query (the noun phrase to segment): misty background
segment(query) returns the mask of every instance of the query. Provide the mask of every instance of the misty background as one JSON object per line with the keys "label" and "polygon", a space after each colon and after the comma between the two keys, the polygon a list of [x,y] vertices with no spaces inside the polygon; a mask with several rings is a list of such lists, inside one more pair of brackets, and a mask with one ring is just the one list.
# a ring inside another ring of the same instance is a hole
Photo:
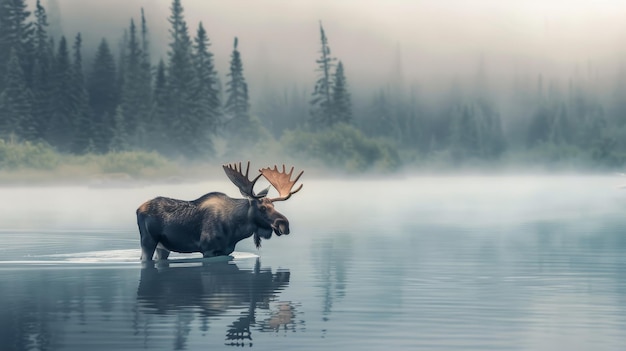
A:
{"label": "misty background", "polygon": [[[514,77],[539,74],[556,79],[566,79],[577,73],[584,74],[589,63],[607,81],[626,66],[626,9],[620,1],[497,1],[481,0],[469,2],[459,0],[433,1],[280,1],[272,0],[259,3],[237,0],[228,2],[187,0],[182,2],[189,28],[193,31],[202,20],[211,40],[217,71],[223,75],[227,72],[233,37],[238,36],[242,42],[240,50],[245,60],[246,76],[252,91],[270,88],[278,89],[298,84],[310,91],[316,77],[314,70],[319,48],[319,21],[323,22],[333,54],[345,63],[353,92],[371,93],[392,79],[400,68],[405,85],[418,84],[425,94],[446,88],[452,79],[470,78],[475,76],[482,56],[494,83],[511,84]],[[101,38],[106,37],[114,43],[120,39],[131,18],[139,19],[139,9],[143,7],[150,26],[152,43],[151,52],[155,60],[167,57],[169,1],[132,0],[128,1],[80,2],[69,0],[54,0],[58,5],[62,23],[60,32],[70,37],[81,31],[85,41],[85,54],[94,52]]]}
{"label": "misty background", "polygon": [[[200,124],[187,127],[198,134],[183,134],[164,144],[148,134],[142,138],[154,141],[151,145],[130,129],[118,136],[117,115],[127,124],[135,115],[123,101],[128,89],[120,82],[118,109],[110,113],[111,126],[92,127],[111,134],[101,148],[90,146],[88,136],[81,147],[68,146],[65,150],[44,137],[29,140],[2,124],[5,153],[32,155],[33,151],[15,151],[15,141],[43,142],[57,152],[76,155],[117,153],[113,161],[106,158],[89,167],[125,173],[134,165],[165,168],[171,159],[201,159],[222,162],[236,158],[285,159],[308,165],[337,167],[348,171],[391,170],[400,168],[441,169],[531,166],[572,169],[620,169],[626,161],[626,9],[617,1],[454,1],[301,1],[231,2],[182,0],[182,18],[193,41],[200,22],[204,27],[216,77],[214,85],[218,98],[211,126]],[[47,13],[47,33],[56,49],[62,36],[67,38],[70,55],[76,34],[80,32],[83,82],[88,88],[100,43],[106,38],[119,73],[128,65],[129,35],[131,18],[139,33],[143,8],[148,43],[145,47],[151,74],[148,89],[156,89],[159,60],[163,60],[171,93],[172,61],[172,2],[143,0],[95,2],[62,0],[40,0]],[[343,94],[328,103],[334,107],[327,111],[314,101],[321,74],[320,55],[325,44],[329,49],[329,91],[337,91],[335,74],[339,61],[343,67]],[[227,108],[234,52],[238,51],[241,79],[246,87],[241,112]],[[343,103],[346,118],[328,118],[328,123],[316,122],[315,114],[340,115],[335,109]],[[67,163],[85,163],[61,156],[60,161],[44,162],[44,169]],[[154,93],[147,109],[135,106],[136,111],[153,110],[159,100]],[[155,125],[150,111],[140,124]],[[27,11],[35,11],[37,1],[27,0]],[[188,140],[207,139],[190,149]],[[90,112],[84,114],[98,119],[92,100]],[[11,110],[6,107],[1,115],[8,121]],[[174,129],[163,127],[167,140]],[[14,167],[21,166],[20,156],[15,156]],[[165,111],[164,118],[178,119]],[[71,128],[81,130],[78,121]]]}

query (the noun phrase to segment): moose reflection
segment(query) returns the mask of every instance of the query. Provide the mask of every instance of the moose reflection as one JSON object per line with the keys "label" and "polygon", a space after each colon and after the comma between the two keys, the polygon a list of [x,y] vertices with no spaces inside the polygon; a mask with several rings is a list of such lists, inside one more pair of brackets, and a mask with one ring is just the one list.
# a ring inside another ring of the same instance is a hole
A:
{"label": "moose reflection", "polygon": [[[242,311],[233,317],[234,321],[227,327],[225,340],[227,345],[241,346],[252,344],[252,330],[255,328],[261,331],[267,330],[267,320],[256,321],[258,309],[267,310],[270,315],[270,302],[275,301],[279,293],[289,285],[290,274],[289,270],[279,270],[273,273],[270,268],[261,268],[258,258],[252,270],[241,269],[231,262],[205,262],[198,266],[152,265],[143,268],[137,293],[138,307],[138,316],[137,325],[150,323],[151,315],[175,316],[178,320],[174,327],[176,335],[174,345],[175,349],[184,349],[194,319],[200,319],[196,323],[202,332],[208,331],[211,320],[219,316],[228,318],[228,313]],[[279,320],[272,320],[273,326],[288,328],[296,323],[293,318],[287,318],[286,308],[281,301],[278,308],[284,310]],[[292,309],[291,316],[295,317],[296,313]]]}

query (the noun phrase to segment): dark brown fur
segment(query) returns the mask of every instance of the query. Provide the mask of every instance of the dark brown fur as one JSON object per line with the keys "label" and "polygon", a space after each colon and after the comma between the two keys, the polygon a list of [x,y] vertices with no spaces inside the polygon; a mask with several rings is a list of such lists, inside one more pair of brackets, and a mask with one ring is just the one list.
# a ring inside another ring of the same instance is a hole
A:
{"label": "dark brown fur", "polygon": [[237,242],[254,235],[255,244],[259,247],[261,238],[269,239],[274,231],[277,235],[289,234],[289,223],[286,217],[275,210],[272,201],[266,198],[233,199],[222,193],[212,192],[192,201],[179,200],[165,197],[157,197],[142,204],[136,211],[141,240],[142,261],[151,261],[156,250],[157,259],[166,259],[171,251],[187,253],[200,252],[206,257],[228,255],[233,252]]}

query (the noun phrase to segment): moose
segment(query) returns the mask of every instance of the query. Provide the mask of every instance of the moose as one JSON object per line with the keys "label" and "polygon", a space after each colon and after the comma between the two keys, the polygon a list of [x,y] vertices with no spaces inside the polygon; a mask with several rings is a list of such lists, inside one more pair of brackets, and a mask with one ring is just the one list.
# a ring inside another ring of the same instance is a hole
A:
{"label": "moose", "polygon": [[[171,251],[186,253],[201,252],[204,258],[231,254],[239,241],[254,235],[254,241],[257,248],[261,246],[261,239],[270,239],[273,232],[278,236],[290,234],[289,220],[274,208],[275,202],[288,200],[291,196],[302,189],[302,184],[295,190],[291,190],[305,171],[301,171],[292,182],[293,168],[287,173],[284,164],[281,172],[276,165],[272,168],[262,168],[253,180],[249,179],[250,161],[243,174],[241,163],[223,165],[223,169],[230,180],[239,190],[245,199],[232,198],[220,192],[211,192],[191,201],[180,200],[164,197],[157,197],[142,204],[136,211],[140,235],[141,261],[152,261],[154,255],[158,261],[167,259]],[[268,198],[269,186],[256,195],[253,189],[255,184],[262,175],[278,191],[279,196],[275,198]]]}

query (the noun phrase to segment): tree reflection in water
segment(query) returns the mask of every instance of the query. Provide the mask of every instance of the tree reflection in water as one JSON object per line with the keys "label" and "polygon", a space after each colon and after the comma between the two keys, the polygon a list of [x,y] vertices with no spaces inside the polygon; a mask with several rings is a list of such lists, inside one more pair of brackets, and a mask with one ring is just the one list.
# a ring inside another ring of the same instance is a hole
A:
{"label": "tree reflection in water", "polygon": [[211,318],[227,314],[232,310],[243,309],[240,316],[233,321],[227,328],[225,341],[226,345],[239,346],[252,346],[252,330],[267,331],[282,328],[293,328],[300,321],[295,323],[296,307],[289,302],[279,302],[277,311],[271,313],[271,317],[259,323],[256,322],[257,309],[270,310],[270,304],[289,283],[290,275],[289,270],[279,270],[272,274],[271,268],[261,268],[258,258],[252,270],[239,269],[235,264],[224,262],[213,262],[190,266],[163,265],[146,267],[142,270],[137,295],[136,334],[143,334],[146,341],[151,338],[150,331],[152,322],[151,315],[160,315],[175,316],[174,328],[176,333],[174,344],[174,349],[185,349],[193,320],[199,318],[200,329],[204,332],[208,331]]}

